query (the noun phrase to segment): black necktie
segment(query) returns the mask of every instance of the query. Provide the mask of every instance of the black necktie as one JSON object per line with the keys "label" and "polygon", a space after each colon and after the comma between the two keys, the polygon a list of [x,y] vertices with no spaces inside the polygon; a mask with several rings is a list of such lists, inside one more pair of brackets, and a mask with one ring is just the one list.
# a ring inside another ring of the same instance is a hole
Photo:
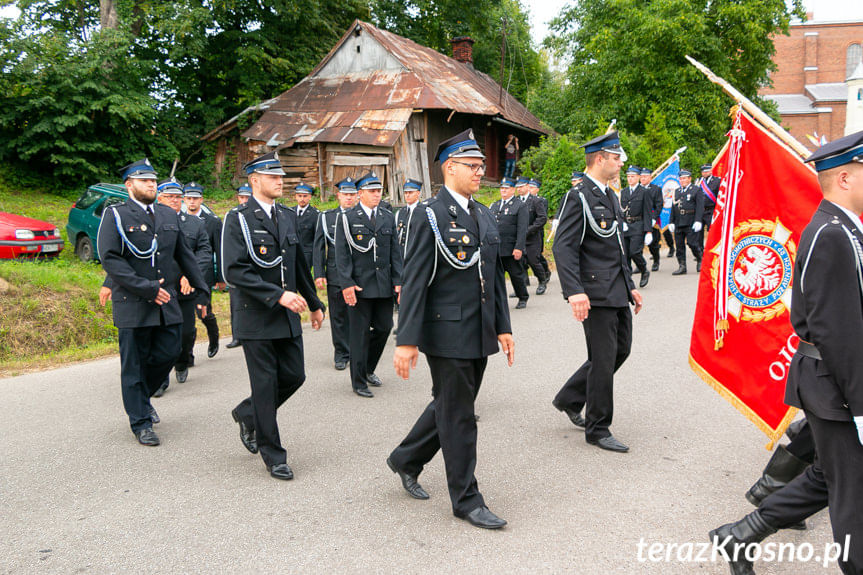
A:
{"label": "black necktie", "polygon": [[376,227],[376,213],[375,215],[376,210],[374,208],[371,212],[370,219],[371,225],[374,230]]}
{"label": "black necktie", "polygon": [[475,201],[471,198],[468,203],[468,210],[470,215],[474,221],[477,227],[477,230],[479,230],[478,218],[475,207]]}
{"label": "black necktie", "polygon": [[276,232],[276,236],[278,239],[279,233],[279,229],[277,215],[277,211],[275,207],[275,205],[273,205],[272,209],[271,216],[274,226]]}
{"label": "black necktie", "polygon": [[154,213],[152,209],[152,206],[149,205],[146,207],[146,211],[153,224],[154,226],[155,224],[155,217]]}

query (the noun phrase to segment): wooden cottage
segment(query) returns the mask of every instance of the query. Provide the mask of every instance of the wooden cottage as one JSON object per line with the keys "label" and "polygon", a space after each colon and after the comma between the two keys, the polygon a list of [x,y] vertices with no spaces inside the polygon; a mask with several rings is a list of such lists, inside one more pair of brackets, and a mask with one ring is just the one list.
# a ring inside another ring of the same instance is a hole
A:
{"label": "wooden cottage", "polygon": [[[490,77],[472,66],[471,38],[454,38],[452,58],[358,19],[307,77],[284,93],[242,113],[202,137],[207,141],[217,141],[216,174],[223,173],[227,162],[234,162],[232,171],[237,182],[242,180],[241,166],[251,158],[277,148],[291,188],[301,181],[330,195],[334,182],[374,169],[386,184],[385,195],[400,204],[402,183],[409,177],[426,182],[426,193],[442,184],[442,175],[433,162],[438,143],[465,129],[472,128],[487,157],[487,180],[498,180],[504,172],[504,144],[509,133],[517,135],[522,150],[537,143],[540,135],[550,132],[540,121]],[[259,119],[241,133],[237,125],[245,115],[260,112]]]}

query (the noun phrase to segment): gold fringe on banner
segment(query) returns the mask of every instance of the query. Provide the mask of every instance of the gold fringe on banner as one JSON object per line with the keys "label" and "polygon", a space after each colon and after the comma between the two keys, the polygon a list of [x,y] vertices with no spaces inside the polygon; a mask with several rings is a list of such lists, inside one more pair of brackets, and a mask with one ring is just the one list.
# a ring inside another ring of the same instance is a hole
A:
{"label": "gold fringe on banner", "polygon": [[721,396],[745,416],[768,437],[770,442],[764,447],[768,450],[772,450],[775,444],[782,436],[797,414],[798,409],[791,407],[776,429],[772,428],[746,404],[711,375],[689,355],[689,363],[692,370]]}

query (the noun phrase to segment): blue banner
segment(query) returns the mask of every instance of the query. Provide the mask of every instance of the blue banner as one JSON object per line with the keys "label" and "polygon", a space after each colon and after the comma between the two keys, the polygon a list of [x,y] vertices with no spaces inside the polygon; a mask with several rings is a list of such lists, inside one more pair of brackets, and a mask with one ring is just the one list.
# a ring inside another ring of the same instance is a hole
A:
{"label": "blue banner", "polygon": [[673,201],[674,191],[680,187],[679,176],[679,160],[676,159],[659,174],[653,179],[651,183],[661,188],[663,195],[663,205],[660,217],[660,229],[665,230],[670,220]]}

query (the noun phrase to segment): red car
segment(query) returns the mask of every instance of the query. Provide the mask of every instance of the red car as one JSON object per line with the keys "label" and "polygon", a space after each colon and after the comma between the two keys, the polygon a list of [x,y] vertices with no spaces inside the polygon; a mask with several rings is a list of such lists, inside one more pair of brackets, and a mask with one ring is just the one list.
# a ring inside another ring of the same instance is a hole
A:
{"label": "red car", "polygon": [[63,248],[64,242],[57,227],[50,223],[26,217],[0,211],[0,258],[10,259],[19,257],[30,258],[42,257],[47,258],[52,258],[57,256]]}

